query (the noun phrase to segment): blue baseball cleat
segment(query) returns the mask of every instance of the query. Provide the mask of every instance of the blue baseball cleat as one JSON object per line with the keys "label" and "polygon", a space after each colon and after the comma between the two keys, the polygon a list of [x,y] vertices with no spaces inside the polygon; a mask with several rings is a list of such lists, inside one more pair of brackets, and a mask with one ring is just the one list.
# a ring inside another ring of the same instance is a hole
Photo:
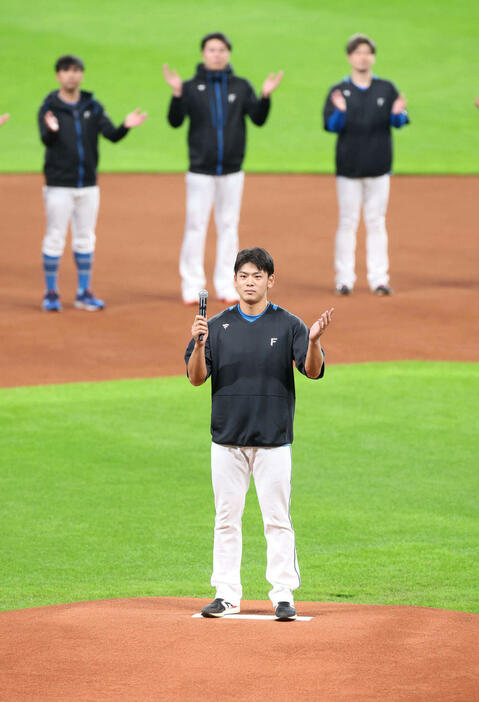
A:
{"label": "blue baseball cleat", "polygon": [[45,295],[42,302],[41,308],[43,311],[56,312],[61,311],[62,307],[58,293],[50,289]]}
{"label": "blue baseball cleat", "polygon": [[84,310],[89,311],[96,311],[103,310],[105,306],[104,301],[96,298],[90,290],[86,290],[81,294],[77,296],[74,305],[75,308]]}

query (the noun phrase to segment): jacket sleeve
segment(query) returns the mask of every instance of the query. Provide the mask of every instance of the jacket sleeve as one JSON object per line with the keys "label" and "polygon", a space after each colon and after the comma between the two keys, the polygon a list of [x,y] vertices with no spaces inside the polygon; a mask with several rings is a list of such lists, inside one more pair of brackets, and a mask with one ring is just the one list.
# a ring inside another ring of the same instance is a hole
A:
{"label": "jacket sleeve", "polygon": [[[390,118],[390,125],[398,129],[410,123],[409,117],[406,109],[402,112],[398,114],[393,114],[391,111]],[[399,97],[399,92],[395,84],[391,82],[391,87],[392,93],[391,104]]]}
{"label": "jacket sleeve", "polygon": [[186,116],[187,112],[187,106],[186,99],[184,95],[178,97],[172,97],[170,102],[168,116],[168,121],[171,126],[175,128],[181,126]]}
{"label": "jacket sleeve", "polygon": [[261,127],[266,121],[269,113],[271,103],[270,98],[257,97],[251,84],[247,81],[247,92],[245,106],[245,111],[249,116],[253,123]]}
{"label": "jacket sleeve", "polygon": [[44,117],[49,108],[49,107],[43,104],[40,109],[38,113],[38,123],[40,135],[42,141],[45,146],[49,147],[54,145],[58,138],[59,132],[54,132],[49,129],[45,123]]}
{"label": "jacket sleeve", "polygon": [[98,130],[103,136],[112,142],[117,142],[124,138],[128,132],[130,130],[122,124],[117,127],[115,127],[104,110],[103,106],[98,102],[95,107],[99,113],[98,124]]}
{"label": "jacket sleeve", "polygon": [[339,86],[335,86],[330,89],[326,98],[323,110],[324,130],[332,132],[339,132],[344,128],[346,120],[346,112],[340,112],[333,104],[331,100],[331,94]]}

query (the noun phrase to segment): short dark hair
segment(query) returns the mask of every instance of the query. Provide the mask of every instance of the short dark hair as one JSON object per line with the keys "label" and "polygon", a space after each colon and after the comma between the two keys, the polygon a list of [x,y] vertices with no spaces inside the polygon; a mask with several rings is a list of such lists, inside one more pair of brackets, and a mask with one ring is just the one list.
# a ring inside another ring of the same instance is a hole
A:
{"label": "short dark hair", "polygon": [[264,248],[258,247],[240,250],[237,255],[234,267],[235,276],[242,266],[247,263],[253,263],[261,271],[265,271],[270,277],[274,272],[274,262],[272,257]]}
{"label": "short dark hair", "polygon": [[347,43],[346,48],[346,52],[348,55],[352,53],[357,49],[359,45],[363,44],[367,44],[370,48],[372,53],[376,55],[376,48],[375,44],[373,40],[367,36],[363,34],[358,33],[351,36]]}
{"label": "short dark hair", "polygon": [[201,50],[203,50],[205,45],[209,40],[213,39],[217,39],[223,42],[227,47],[229,51],[232,51],[232,44],[230,40],[224,33],[220,32],[213,32],[204,36],[201,40]]}
{"label": "short dark hair", "polygon": [[83,71],[85,70],[84,62],[80,57],[73,55],[63,55],[58,58],[55,64],[55,72],[62,70],[68,70],[72,66],[76,67]]}

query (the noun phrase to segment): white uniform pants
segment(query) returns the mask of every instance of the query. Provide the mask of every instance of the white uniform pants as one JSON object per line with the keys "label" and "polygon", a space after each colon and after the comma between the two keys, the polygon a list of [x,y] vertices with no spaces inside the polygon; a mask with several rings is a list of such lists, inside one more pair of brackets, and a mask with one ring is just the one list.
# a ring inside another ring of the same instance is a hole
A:
{"label": "white uniform pants", "polygon": [[43,242],[42,251],[45,255],[58,257],[63,254],[69,224],[71,220],[72,240],[72,248],[74,252],[87,254],[94,252],[96,239],[95,230],[99,206],[99,190],[98,186],[79,188],[44,186],[43,193],[46,211],[46,232]]}
{"label": "white uniform pants", "polygon": [[386,174],[378,177],[358,178],[337,177],[337,192],[339,208],[339,225],[336,233],[335,252],[335,283],[338,288],[344,285],[353,289],[356,278],[355,265],[356,234],[362,205],[367,234],[366,243],[367,277],[369,285],[372,290],[381,285],[387,285],[389,281],[388,240],[385,222],[389,193],[390,177]]}
{"label": "white uniform pants", "polygon": [[217,243],[216,264],[214,272],[214,284],[217,296],[229,300],[238,299],[233,280],[233,268],[238,249],[238,227],[244,179],[244,172],[240,171],[232,174],[215,176],[187,172],[186,177],[186,215],[185,230],[180,259],[180,273],[182,280],[182,294],[185,302],[197,300],[198,291],[205,287],[204,254],[207,229],[213,202],[217,235]]}
{"label": "white uniform pants", "polygon": [[275,607],[279,601],[293,602],[292,592],[301,585],[295,545],[295,536],[290,515],[291,483],[291,446],[265,448],[226,446],[212,443],[211,455],[212,475],[216,514],[215,520],[212,586],[216,588],[216,596],[224,599],[235,605],[239,604],[242,594],[240,575],[242,551],[242,517],[251,474],[253,475],[264,524],[264,532],[267,544],[267,562],[266,577],[272,586],[269,596]]}

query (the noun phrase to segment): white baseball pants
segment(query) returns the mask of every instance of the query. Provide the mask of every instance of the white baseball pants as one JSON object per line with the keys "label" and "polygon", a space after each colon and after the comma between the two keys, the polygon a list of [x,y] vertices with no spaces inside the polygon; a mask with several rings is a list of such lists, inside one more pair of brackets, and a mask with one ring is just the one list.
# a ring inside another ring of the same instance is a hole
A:
{"label": "white baseball pants", "polygon": [[265,448],[226,446],[212,443],[211,454],[212,478],[216,512],[214,537],[212,586],[216,588],[216,597],[222,598],[236,605],[240,603],[242,592],[240,574],[242,551],[242,517],[251,474],[253,475],[264,524],[264,532],[267,544],[267,562],[266,577],[272,586],[269,596],[274,606],[281,601],[294,602],[292,592],[300,586],[300,577],[295,545],[295,536],[290,515],[291,485],[291,446]]}
{"label": "white baseball pants", "polygon": [[93,186],[81,188],[48,186],[44,186],[43,191],[46,213],[46,232],[42,246],[42,253],[57,257],[63,254],[69,224],[71,221],[72,239],[72,248],[74,252],[87,254],[94,252],[96,239],[95,230],[99,206],[99,186]]}
{"label": "white baseball pants", "polygon": [[356,280],[355,267],[356,236],[362,205],[366,229],[366,254],[368,283],[372,291],[379,286],[389,284],[388,238],[385,223],[385,219],[389,196],[390,176],[386,174],[378,177],[360,178],[350,178],[338,176],[336,180],[339,211],[339,225],[336,233],[335,250],[335,283],[337,288],[345,285],[352,289]]}
{"label": "white baseball pants", "polygon": [[215,176],[187,172],[186,177],[186,218],[184,236],[180,258],[180,273],[182,281],[182,293],[184,302],[197,301],[198,291],[205,287],[204,254],[207,229],[213,203],[217,235],[216,265],[214,272],[214,284],[217,297],[232,300],[239,299],[233,282],[235,260],[238,250],[238,227],[245,172],[240,171],[232,174]]}

